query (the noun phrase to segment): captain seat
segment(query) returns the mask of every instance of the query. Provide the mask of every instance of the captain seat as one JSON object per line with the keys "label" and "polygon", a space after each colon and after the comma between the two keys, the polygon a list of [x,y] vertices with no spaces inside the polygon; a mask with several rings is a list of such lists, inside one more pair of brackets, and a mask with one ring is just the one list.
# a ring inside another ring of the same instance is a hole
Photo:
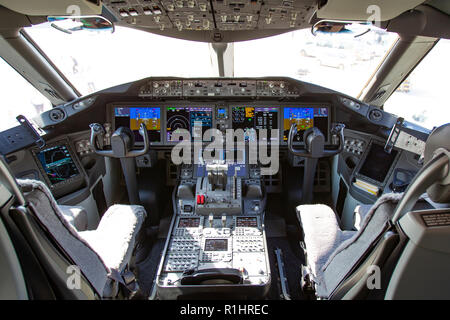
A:
{"label": "captain seat", "polygon": [[[450,198],[449,168],[450,154],[450,123],[433,130],[427,140],[425,150],[425,163],[404,193],[396,193],[384,194],[370,207],[364,206],[355,210],[361,219],[357,224],[357,231],[342,230],[339,225],[339,220],[335,213],[330,207],[321,204],[311,205],[301,205],[296,208],[297,216],[303,230],[304,239],[302,245],[305,251],[306,265],[302,267],[302,285],[307,293],[312,290],[317,298],[323,299],[358,298],[364,297],[360,294],[365,284],[356,289],[356,283],[368,275],[367,268],[373,265],[380,266],[392,256],[399,239],[395,226],[399,220],[417,206],[419,198],[428,196],[423,192],[427,191],[430,202],[443,203],[447,209]],[[396,242],[392,241],[396,237]],[[391,266],[391,270],[396,266]],[[354,275],[359,272],[358,276]]]}
{"label": "captain seat", "polygon": [[[138,205],[113,205],[104,213],[96,230],[86,230],[87,225],[84,208],[78,207],[67,207],[58,205],[50,190],[43,182],[36,180],[15,180],[12,175],[3,158],[0,158],[1,184],[14,195],[18,204],[10,208],[10,216],[30,245],[40,263],[44,268],[54,286],[52,290],[58,292],[63,298],[74,299],[85,299],[126,297],[138,290],[134,275],[129,269],[130,263],[137,241],[139,232],[147,215],[145,209]],[[82,283],[81,288],[68,288],[72,267],[78,267]]]}

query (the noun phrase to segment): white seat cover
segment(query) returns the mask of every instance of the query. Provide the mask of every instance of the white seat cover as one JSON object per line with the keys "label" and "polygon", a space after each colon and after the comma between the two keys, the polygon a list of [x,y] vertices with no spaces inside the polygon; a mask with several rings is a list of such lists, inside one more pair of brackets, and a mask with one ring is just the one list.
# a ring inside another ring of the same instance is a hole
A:
{"label": "white seat cover", "polygon": [[123,271],[131,258],[138,232],[145,218],[145,211],[142,206],[132,205],[114,205],[109,208],[102,218],[96,230],[79,232],[80,236],[89,243],[92,248],[101,256],[105,264],[110,268],[114,268],[120,272]]}
{"label": "white seat cover", "polygon": [[305,236],[305,242],[307,253],[307,263],[309,267],[316,286],[316,296],[323,298],[328,298],[350,272],[359,260],[384,231],[393,214],[395,208],[399,200],[404,194],[386,194],[381,196],[366,214],[361,224],[361,228],[357,231],[342,231],[337,222],[336,217],[332,209],[324,205],[302,205],[297,208],[298,216],[302,225]]}

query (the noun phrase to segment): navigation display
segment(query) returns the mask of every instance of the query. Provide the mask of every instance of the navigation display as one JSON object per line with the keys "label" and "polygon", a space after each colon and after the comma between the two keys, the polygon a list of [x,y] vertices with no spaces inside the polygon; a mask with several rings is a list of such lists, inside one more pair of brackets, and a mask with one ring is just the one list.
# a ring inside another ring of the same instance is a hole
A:
{"label": "navigation display", "polygon": [[180,141],[172,138],[172,134],[182,129],[187,130],[191,136],[191,140],[197,139],[203,142],[203,136],[205,131],[212,128],[212,107],[167,107],[167,123],[166,127],[167,131],[167,141]]}
{"label": "navigation display", "polygon": [[114,109],[115,121],[115,129],[122,127],[126,127],[130,128],[133,132],[135,137],[135,142],[143,142],[143,139],[139,133],[139,128],[141,123],[145,123],[147,130],[150,142],[161,142],[161,115],[160,108],[152,107],[117,107]]}
{"label": "navigation display", "polygon": [[73,160],[66,145],[60,145],[48,148],[37,153],[36,155],[42,166],[45,172],[47,177],[52,185],[54,185],[63,182],[80,174],[80,172]]}
{"label": "navigation display", "polygon": [[239,129],[243,129],[246,141],[257,141],[257,131],[260,129],[267,129],[267,138],[270,140],[275,140],[276,138],[271,138],[271,129],[278,129],[278,108],[274,107],[232,107],[232,125],[234,130]]}
{"label": "navigation display", "polygon": [[294,142],[303,142],[303,135],[306,130],[313,127],[317,127],[325,136],[325,141],[328,141],[328,108],[322,107],[289,107],[284,109],[284,133],[283,140],[287,141],[288,136],[290,128],[293,123],[297,123],[298,134],[294,138]]}

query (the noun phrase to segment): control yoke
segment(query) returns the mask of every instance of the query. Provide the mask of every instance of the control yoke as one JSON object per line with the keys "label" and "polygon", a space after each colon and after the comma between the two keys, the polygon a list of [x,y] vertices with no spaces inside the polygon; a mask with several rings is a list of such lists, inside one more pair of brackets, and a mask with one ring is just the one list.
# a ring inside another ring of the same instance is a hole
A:
{"label": "control yoke", "polygon": [[123,127],[118,128],[111,136],[111,150],[103,150],[98,148],[97,143],[103,141],[105,131],[102,125],[97,123],[90,124],[91,132],[90,142],[96,154],[107,157],[116,158],[120,159],[121,165],[124,174],[130,204],[140,204],[139,194],[136,173],[136,164],[134,158],[141,156],[147,153],[149,149],[149,140],[146,125],[142,122],[139,129],[139,134],[143,137],[144,145],[141,150],[133,150],[135,140],[133,132],[129,128]]}
{"label": "control yoke", "polygon": [[102,125],[97,123],[90,124],[91,132],[90,142],[95,152],[96,153],[103,156],[117,158],[132,158],[141,156],[147,153],[149,149],[149,139],[145,124],[141,123],[139,130],[139,134],[143,137],[144,143],[143,149],[139,150],[133,150],[134,144],[134,134],[129,128],[123,127],[118,128],[111,136],[111,150],[102,150],[97,147],[97,137],[102,140],[105,133],[105,131]]}
{"label": "control yoke", "polygon": [[288,148],[291,153],[297,156],[308,158],[315,158],[330,157],[342,152],[344,144],[344,135],[343,130],[346,126],[343,124],[336,124],[331,131],[331,135],[337,135],[339,141],[339,145],[338,149],[334,150],[325,150],[324,147],[325,142],[325,138],[322,132],[317,128],[313,127],[305,131],[304,134],[305,149],[298,149],[294,148],[293,143],[294,138],[298,131],[297,128],[297,124],[293,123],[290,128],[288,139]]}
{"label": "control yoke", "polygon": [[288,139],[288,148],[289,152],[296,156],[303,157],[305,158],[303,182],[302,195],[302,203],[304,204],[311,203],[313,196],[313,190],[314,180],[318,158],[333,156],[342,152],[344,144],[344,135],[343,131],[346,125],[340,124],[335,125],[331,132],[332,135],[337,137],[339,141],[339,145],[337,149],[333,150],[324,150],[325,138],[322,132],[317,127],[312,127],[304,132],[305,149],[298,149],[294,148],[293,143],[294,138],[298,131],[296,123],[293,123],[290,128]]}

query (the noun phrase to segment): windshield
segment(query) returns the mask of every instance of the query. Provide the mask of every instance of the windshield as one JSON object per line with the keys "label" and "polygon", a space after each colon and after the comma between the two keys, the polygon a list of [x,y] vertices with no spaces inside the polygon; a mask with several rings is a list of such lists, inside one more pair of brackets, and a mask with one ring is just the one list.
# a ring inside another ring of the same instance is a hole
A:
{"label": "windshield", "polygon": [[[69,34],[58,31],[46,23],[25,29],[26,31],[80,92],[86,94],[119,84],[153,76],[206,77],[218,77],[218,71],[215,53],[209,44],[165,37],[125,27],[117,27],[115,33],[103,32],[80,32]],[[314,37],[308,28],[267,38],[235,43],[233,47],[234,53],[233,75],[237,77],[286,76],[324,86],[356,97],[365,83],[396,39],[398,35],[381,31],[373,31],[356,38],[352,35],[330,34],[320,34]]]}
{"label": "windshield", "polygon": [[316,84],[356,97],[397,38],[396,34],[377,30],[356,38],[352,35],[320,33],[314,37],[309,30],[299,30],[274,37],[238,43],[235,44],[235,76],[286,76]]}
{"label": "windshield", "polygon": [[203,77],[214,77],[218,75],[211,59],[210,48],[209,44],[165,37],[134,29],[122,27],[117,27],[114,33],[98,31],[85,31],[69,34],[59,31],[52,27],[47,23],[26,28],[26,31],[59,69],[77,89],[83,95],[124,83],[152,76]]}

